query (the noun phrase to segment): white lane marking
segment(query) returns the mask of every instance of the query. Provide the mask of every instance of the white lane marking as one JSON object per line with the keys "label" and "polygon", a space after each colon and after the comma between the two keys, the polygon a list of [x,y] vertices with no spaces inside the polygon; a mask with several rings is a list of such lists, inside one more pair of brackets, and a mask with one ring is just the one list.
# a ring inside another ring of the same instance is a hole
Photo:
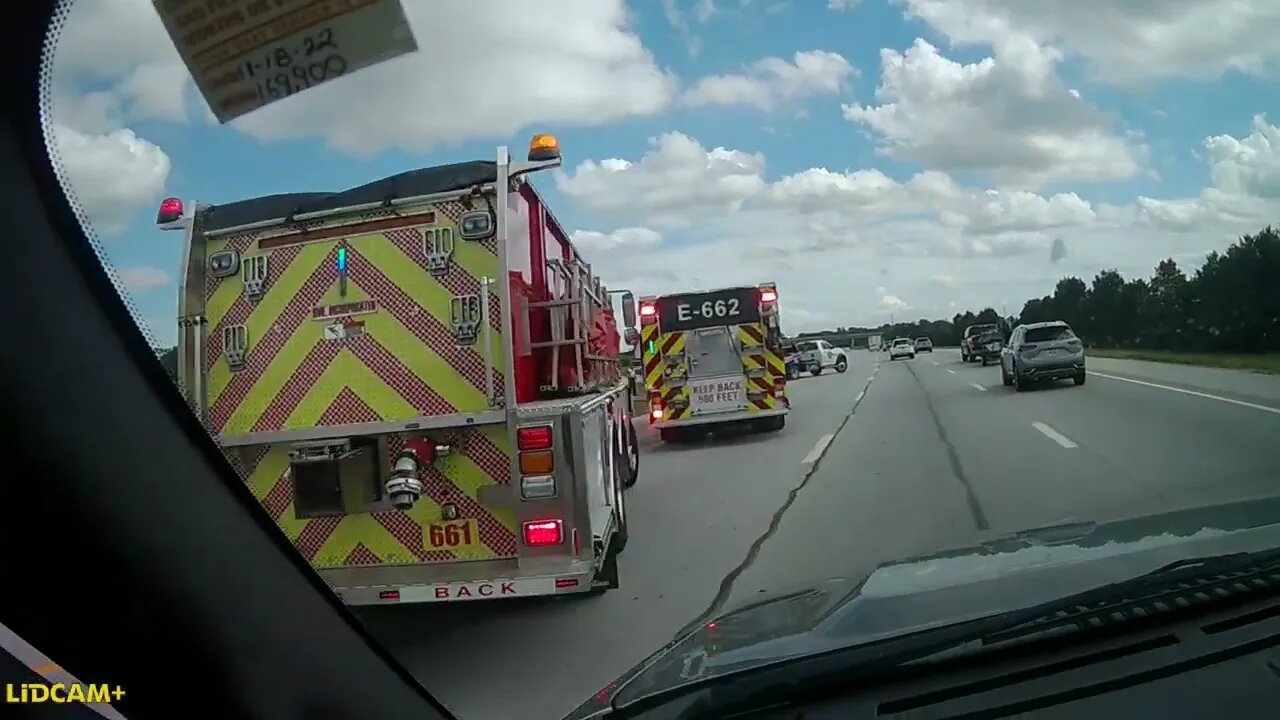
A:
{"label": "white lane marking", "polygon": [[1089,375],[1097,376],[1135,384],[1184,394],[1218,401],[1280,415],[1280,408],[1235,399],[1176,387],[1097,372],[1092,370],[1087,370]]}
{"label": "white lane marking", "polygon": [[819,438],[813,449],[802,459],[802,464],[807,465],[816,463],[820,458],[828,445],[832,442],[835,434],[828,434]]}
{"label": "white lane marking", "polygon": [[956,372],[954,369],[948,368],[947,367],[946,371],[951,374],[955,374]]}
{"label": "white lane marking", "polygon": [[939,366],[940,364],[939,362],[935,361],[931,361],[931,364],[935,366]]}
{"label": "white lane marking", "polygon": [[971,383],[971,386],[976,389],[983,392],[987,391],[986,387],[977,383]]}
{"label": "white lane marking", "polygon": [[1042,422],[1034,421],[1031,425],[1043,434],[1057,443],[1064,448],[1068,449],[1077,448],[1077,444],[1050,426]]}

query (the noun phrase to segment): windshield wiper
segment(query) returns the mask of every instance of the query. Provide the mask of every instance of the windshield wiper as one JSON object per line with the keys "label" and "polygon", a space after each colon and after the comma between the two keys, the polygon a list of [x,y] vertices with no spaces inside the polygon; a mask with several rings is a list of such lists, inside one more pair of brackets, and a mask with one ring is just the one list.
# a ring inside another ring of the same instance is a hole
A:
{"label": "windshield wiper", "polygon": [[776,703],[802,696],[812,688],[836,679],[845,684],[860,676],[877,675],[959,649],[983,647],[1053,631],[1094,629],[1137,617],[1147,618],[1197,605],[1235,598],[1246,592],[1275,592],[1280,586],[1270,579],[1280,565],[1280,548],[1270,550],[1185,558],[1132,578],[1027,607],[869,643],[780,660],[662,690],[616,706],[620,718],[651,709],[696,692],[705,691],[695,702],[699,713],[714,714],[744,705],[757,706],[765,697]]}

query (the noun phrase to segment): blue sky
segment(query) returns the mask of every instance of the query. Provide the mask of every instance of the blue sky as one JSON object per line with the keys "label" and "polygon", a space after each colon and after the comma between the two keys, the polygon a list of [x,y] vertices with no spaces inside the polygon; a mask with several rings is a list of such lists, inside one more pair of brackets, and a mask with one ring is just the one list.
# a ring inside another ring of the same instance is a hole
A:
{"label": "blue sky", "polygon": [[[486,0],[449,11],[425,2],[407,8],[421,51],[290,98],[223,127],[212,121],[146,0],[80,0],[57,46],[51,98],[57,145],[70,184],[144,324],[161,344],[171,341],[181,237],[152,228],[157,201],[169,195],[215,203],[278,192],[341,189],[416,167],[492,156],[496,144],[522,148],[531,132],[550,131],[561,137],[566,167],[535,181],[612,286],[648,293],[768,280],[780,282],[788,330],[943,316],[988,305],[1014,311],[1066,273],[1090,277],[1104,267],[1145,274],[1164,256],[1194,267],[1196,258],[1280,217],[1280,89],[1276,75],[1280,4],[1171,0],[1114,7],[1101,0],[1014,2],[1010,0],[644,0],[548,0],[536,15],[527,3]],[[1068,248],[1065,258],[1050,255],[1055,238]]]}

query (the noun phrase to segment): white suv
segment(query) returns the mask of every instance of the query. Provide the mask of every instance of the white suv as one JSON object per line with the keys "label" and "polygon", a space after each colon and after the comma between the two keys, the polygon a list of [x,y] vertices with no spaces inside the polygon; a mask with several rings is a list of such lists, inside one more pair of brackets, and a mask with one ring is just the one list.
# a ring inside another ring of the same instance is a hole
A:
{"label": "white suv", "polygon": [[909,338],[896,338],[892,343],[889,350],[890,361],[903,357],[910,359],[915,359],[916,351],[913,341]]}

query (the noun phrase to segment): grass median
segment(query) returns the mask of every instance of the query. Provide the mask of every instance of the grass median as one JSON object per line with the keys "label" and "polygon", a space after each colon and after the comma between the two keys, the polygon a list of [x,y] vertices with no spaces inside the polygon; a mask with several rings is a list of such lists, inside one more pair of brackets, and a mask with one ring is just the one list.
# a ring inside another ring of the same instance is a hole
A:
{"label": "grass median", "polygon": [[1255,354],[1198,353],[1151,350],[1105,349],[1091,348],[1086,353],[1099,357],[1149,361],[1185,365],[1243,370],[1271,374],[1280,374],[1280,353]]}

